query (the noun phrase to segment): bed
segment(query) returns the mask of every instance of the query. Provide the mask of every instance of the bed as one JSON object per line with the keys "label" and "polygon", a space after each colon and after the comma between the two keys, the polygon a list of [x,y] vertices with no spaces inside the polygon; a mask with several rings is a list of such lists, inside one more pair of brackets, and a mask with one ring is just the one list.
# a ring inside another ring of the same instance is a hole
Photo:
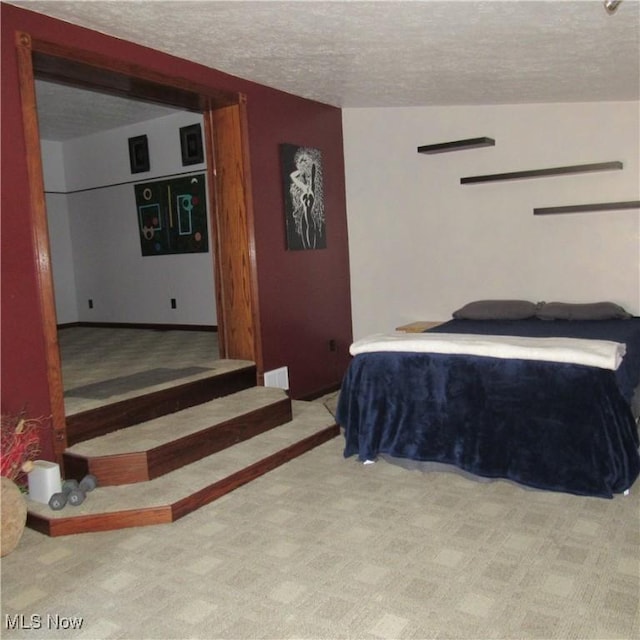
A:
{"label": "bed", "polygon": [[[356,456],[363,462],[384,458],[448,465],[481,478],[504,478],[532,488],[607,498],[628,490],[640,474],[640,460],[637,418],[640,393],[640,317],[632,317],[622,310],[617,314],[568,313],[565,306],[548,318],[542,311],[542,303],[532,304],[524,314],[467,314],[456,312],[453,319],[418,336],[396,334],[368,337],[351,345],[354,356],[343,379],[335,416],[345,436],[344,457]],[[540,352],[539,345],[569,345],[593,349],[606,347],[606,360],[556,358],[552,350]],[[458,348],[456,336],[462,342],[498,344],[498,352]],[[433,351],[431,345],[437,340],[453,347]]]}

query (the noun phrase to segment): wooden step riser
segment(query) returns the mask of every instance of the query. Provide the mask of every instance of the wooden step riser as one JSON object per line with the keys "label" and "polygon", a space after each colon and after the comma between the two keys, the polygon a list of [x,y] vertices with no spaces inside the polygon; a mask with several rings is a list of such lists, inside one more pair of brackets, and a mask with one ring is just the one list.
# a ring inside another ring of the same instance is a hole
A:
{"label": "wooden step riser", "polygon": [[27,526],[51,537],[83,533],[114,530],[131,527],[170,523],[210,503],[243,485],[339,435],[340,431],[338,425],[333,425],[237,472],[196,492],[190,496],[170,505],[144,509],[65,518],[45,519],[29,512],[27,520]]}
{"label": "wooden step riser", "polygon": [[173,505],[173,513],[175,521],[180,518],[265,474],[293,459],[339,435],[340,431],[338,425],[333,425],[311,436],[289,446],[276,453],[245,468],[212,485],[201,490],[184,499],[177,502]]}
{"label": "wooden step riser", "polygon": [[53,537],[83,533],[117,530],[127,528],[160,524],[168,524],[172,522],[172,511],[171,506],[160,506],[160,507],[100,514],[96,514],[48,520],[31,513],[27,515],[26,526],[48,536]]}
{"label": "wooden step riser", "polygon": [[96,476],[99,486],[109,486],[136,483],[153,479],[290,421],[292,417],[291,401],[288,397],[281,400],[192,434],[147,451],[92,458],[87,458],[71,453],[63,453],[64,477],[79,479],[90,473]]}
{"label": "wooden step riser", "polygon": [[256,369],[254,365],[245,368],[179,385],[166,389],[83,412],[67,417],[66,422],[67,444],[69,446],[127,427],[165,415],[252,387],[256,386]]}

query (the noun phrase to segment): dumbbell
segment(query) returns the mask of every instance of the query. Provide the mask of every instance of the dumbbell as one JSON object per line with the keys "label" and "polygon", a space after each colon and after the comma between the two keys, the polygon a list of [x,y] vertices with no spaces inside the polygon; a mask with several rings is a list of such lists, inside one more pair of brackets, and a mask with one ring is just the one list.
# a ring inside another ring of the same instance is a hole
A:
{"label": "dumbbell", "polygon": [[62,491],[52,495],[49,501],[50,508],[54,510],[62,510],[68,503],[74,506],[78,506],[84,502],[87,493],[93,490],[97,485],[97,480],[94,475],[88,474],[79,483],[76,479],[65,480],[62,485]]}
{"label": "dumbbell", "polygon": [[79,487],[85,494],[94,490],[97,486],[97,478],[91,474],[87,474],[79,483]]}
{"label": "dumbbell", "polygon": [[62,485],[62,491],[52,495],[48,503],[51,509],[56,510],[62,510],[66,505],[68,503],[74,506],[80,505],[84,500],[86,496],[85,492],[79,488],[79,484],[77,480],[65,480]]}

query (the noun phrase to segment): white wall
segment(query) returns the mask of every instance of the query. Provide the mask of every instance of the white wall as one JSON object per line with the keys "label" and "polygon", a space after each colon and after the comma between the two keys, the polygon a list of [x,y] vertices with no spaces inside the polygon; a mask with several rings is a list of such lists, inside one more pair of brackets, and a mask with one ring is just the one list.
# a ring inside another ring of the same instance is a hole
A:
{"label": "white wall", "polygon": [[76,322],[78,317],[75,275],[66,190],[66,181],[64,171],[64,152],[62,142],[41,141],[43,163],[44,181],[48,192],[46,198],[47,216],[55,296],[57,321],[61,324]]}
{"label": "white wall", "polygon": [[[42,147],[57,310],[59,323],[79,321],[137,323],[213,325],[217,323],[211,245],[211,231],[209,227],[209,252],[142,257],[140,246],[134,184],[179,174],[203,172],[206,164],[182,167],[179,134],[180,127],[203,121],[201,115],[187,112],[64,142],[61,154],[57,143],[43,142]],[[151,171],[131,175],[127,138],[147,134],[151,164]],[[63,176],[64,188],[60,189],[59,163],[62,157],[64,167]],[[171,310],[170,299],[176,298],[177,308]],[[93,300],[93,309],[89,308],[88,299]]]}
{"label": "white wall", "polygon": [[[615,103],[512,105],[505,106],[344,109],[343,117],[354,339],[416,320],[442,320],[467,301],[484,298],[514,298],[584,302],[610,299],[640,316],[640,212],[636,210],[533,216],[533,208],[640,199],[640,103]],[[461,177],[611,161],[623,161],[623,170],[532,179],[461,185]],[[431,155],[417,154],[417,146],[483,136],[495,138],[496,146]]]}

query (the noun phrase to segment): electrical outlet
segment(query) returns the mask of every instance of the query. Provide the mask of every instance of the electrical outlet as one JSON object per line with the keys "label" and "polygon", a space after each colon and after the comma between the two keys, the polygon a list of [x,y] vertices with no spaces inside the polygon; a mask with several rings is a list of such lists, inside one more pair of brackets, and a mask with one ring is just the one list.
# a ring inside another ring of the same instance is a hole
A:
{"label": "electrical outlet", "polygon": [[176,309],[177,307],[176,300],[175,298],[171,298],[170,305],[171,303],[171,309]]}
{"label": "electrical outlet", "polygon": [[93,301],[92,299],[88,299],[88,307],[89,309],[93,309]]}
{"label": "electrical outlet", "polygon": [[335,339],[330,339],[328,344],[329,348],[329,351],[333,352],[337,351],[337,344]]}

